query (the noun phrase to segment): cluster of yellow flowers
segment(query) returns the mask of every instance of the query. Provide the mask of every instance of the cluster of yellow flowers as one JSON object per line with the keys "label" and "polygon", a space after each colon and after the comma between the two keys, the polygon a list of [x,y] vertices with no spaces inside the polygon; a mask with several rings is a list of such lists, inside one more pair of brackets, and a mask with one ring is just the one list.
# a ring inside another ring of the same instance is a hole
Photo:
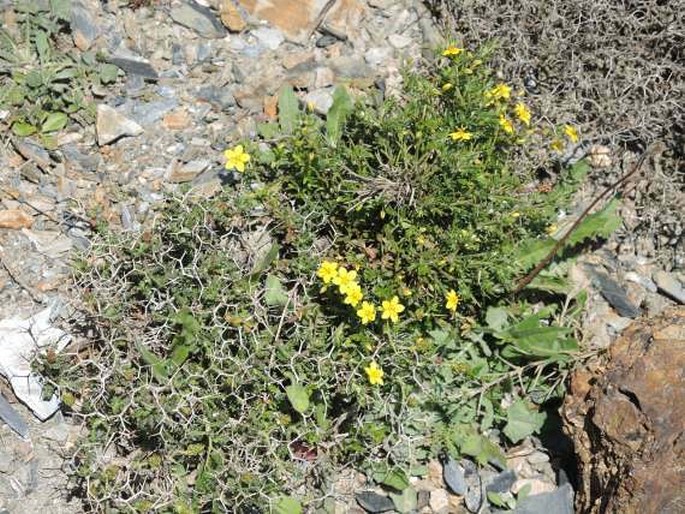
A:
{"label": "cluster of yellow flowers", "polygon": [[[372,303],[368,301],[363,301],[364,295],[363,291],[357,280],[357,272],[346,268],[333,261],[323,261],[317,271],[317,275],[326,285],[331,284],[337,286],[340,293],[344,298],[344,303],[354,308],[359,307],[356,313],[362,324],[366,325],[375,321],[377,316],[377,307]],[[389,320],[394,323],[399,322],[399,315],[405,310],[405,306],[401,304],[397,295],[394,295],[391,299],[382,301],[380,309],[381,313],[381,319],[385,320]]]}

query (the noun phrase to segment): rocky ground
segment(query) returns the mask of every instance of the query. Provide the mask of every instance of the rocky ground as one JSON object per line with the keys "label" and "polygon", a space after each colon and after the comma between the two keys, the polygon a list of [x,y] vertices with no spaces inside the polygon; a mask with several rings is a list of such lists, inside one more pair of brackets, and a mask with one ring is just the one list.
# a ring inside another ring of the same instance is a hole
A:
{"label": "rocky ground", "polygon": [[[51,304],[56,318],[70,316],[68,281],[73,253],[87,248],[94,213],[125,230],[137,230],[154,216],[156,205],[180,184],[191,183],[195,195],[210,195],[227,184],[221,154],[231,141],[255,133],[257,124],[276,116],[276,96],[282,84],[293,84],[304,103],[323,113],[331,106],[333,85],[345,82],[352,90],[379,87],[391,92],[400,79],[399,70],[441,43],[440,36],[427,10],[419,2],[379,0],[300,1],[222,0],[200,3],[173,0],[152,7],[128,8],[127,2],[84,0],[72,4],[73,45],[79,49],[102,51],[121,71],[118,86],[106,89],[95,86],[90,92],[98,105],[95,125],[63,132],[55,150],[47,150],[31,139],[5,138],[0,153],[0,319],[27,318]],[[478,472],[470,461],[429,463],[427,477],[412,480],[417,496],[407,500],[405,513],[496,512],[484,499],[485,492],[516,492],[529,485],[533,496],[518,505],[516,513],[573,512],[574,485],[560,464],[568,457],[568,446],[531,439],[507,453],[509,470],[487,468]],[[676,303],[685,303],[683,263],[679,269],[660,270],[654,255],[631,238],[630,219],[638,215],[629,200],[622,206],[626,227],[605,246],[580,262],[574,270],[577,287],[591,291],[585,325],[589,348],[604,348],[638,316],[655,314]],[[0,395],[7,399],[12,413],[27,422],[25,437],[20,437],[7,425],[0,427],[0,512],[80,512],[82,507],[65,496],[66,474],[61,470],[79,428],[59,413],[43,423],[35,419],[1,381]],[[396,507],[384,492],[369,489],[362,476],[343,471],[329,494],[337,512],[383,512]],[[0,3],[5,23],[12,21],[12,5]],[[1,333],[3,344],[10,340],[11,332]]]}

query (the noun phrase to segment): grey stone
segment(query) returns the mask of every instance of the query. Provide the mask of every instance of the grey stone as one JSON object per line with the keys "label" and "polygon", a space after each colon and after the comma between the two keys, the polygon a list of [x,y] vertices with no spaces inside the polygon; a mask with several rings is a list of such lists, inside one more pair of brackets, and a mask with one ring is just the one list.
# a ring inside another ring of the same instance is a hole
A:
{"label": "grey stone", "polygon": [[141,134],[144,130],[139,124],[121,114],[113,108],[104,104],[97,105],[96,133],[98,145],[102,146],[110,144],[122,137],[127,136],[136,136]]}
{"label": "grey stone", "polygon": [[138,75],[146,79],[158,81],[159,77],[157,72],[150,63],[144,60],[113,56],[107,59],[108,62],[115,65],[128,74]]}
{"label": "grey stone", "polygon": [[225,110],[236,106],[236,100],[230,91],[225,88],[219,87],[212,85],[202,87],[196,92],[196,96],[199,100],[206,101],[219,110]]}
{"label": "grey stone", "polygon": [[625,274],[624,278],[628,281],[639,284],[648,291],[653,293],[657,291],[657,285],[648,277],[643,276],[635,272],[632,271]]}
{"label": "grey stone", "polygon": [[673,300],[681,304],[685,304],[685,291],[681,283],[671,274],[664,271],[659,271],[653,274],[653,278],[659,291]]}
{"label": "grey stone", "polygon": [[169,98],[150,102],[137,102],[132,105],[131,110],[131,117],[137,122],[143,125],[151,125],[157,123],[166,114],[178,106],[178,101],[174,98]]}
{"label": "grey stone", "polygon": [[76,165],[82,170],[92,172],[96,171],[101,162],[102,159],[99,153],[91,154],[85,154],[80,151],[76,145],[72,144],[68,144],[60,147],[60,150],[65,159],[69,162],[70,166]]}
{"label": "grey stone", "polygon": [[191,0],[188,0],[179,6],[172,8],[170,12],[171,18],[177,23],[188,28],[193,30],[201,36],[207,38],[222,38],[228,33],[214,13],[210,9]]}
{"label": "grey stone", "polygon": [[90,47],[99,34],[99,29],[96,25],[89,9],[85,7],[82,3],[77,1],[72,3],[71,8],[71,14],[70,25],[72,32],[72,36],[75,44],[80,50],[85,51]]}
{"label": "grey stone", "polygon": [[16,150],[26,159],[33,162],[45,172],[49,171],[51,163],[51,159],[49,153],[42,147],[36,143],[28,139],[18,139],[13,141],[13,144]]}
{"label": "grey stone", "polygon": [[626,293],[619,283],[607,274],[595,268],[588,266],[587,268],[591,276],[594,283],[599,290],[601,294],[605,299],[616,311],[619,315],[629,318],[634,318],[640,315],[640,309],[634,305],[628,298]]}
{"label": "grey stone", "polygon": [[377,493],[373,491],[363,491],[355,494],[355,499],[362,508],[368,512],[373,513],[380,513],[394,510],[394,503],[389,497]]}
{"label": "grey stone", "polygon": [[464,502],[467,509],[471,512],[478,512],[483,504],[483,493],[482,482],[476,465],[471,461],[467,459],[463,459],[460,463],[464,470],[464,476],[467,486],[467,490],[464,496]]}
{"label": "grey stone", "polygon": [[0,393],[0,419],[4,421],[9,427],[22,437],[25,437],[28,433],[29,429],[27,424],[19,414],[5,398]]}
{"label": "grey stone", "polygon": [[173,43],[171,49],[172,47],[172,64],[175,66],[179,66],[184,63],[185,59],[183,49],[181,45],[177,43]]}
{"label": "grey stone", "polygon": [[196,54],[196,58],[198,62],[203,62],[207,61],[212,58],[213,52],[213,47],[211,42],[205,42],[198,45]]}
{"label": "grey stone", "polygon": [[270,50],[276,50],[284,42],[285,38],[282,32],[278,29],[265,27],[262,27],[252,31],[252,35],[256,38],[260,45]]}
{"label": "grey stone", "polygon": [[513,512],[516,514],[574,514],[574,510],[573,499],[574,495],[573,490],[570,484],[565,484],[552,492],[529,496],[519,501]]}
{"label": "grey stone", "polygon": [[317,39],[315,46],[319,48],[325,48],[332,45],[338,41],[338,38],[329,34],[326,34]]}
{"label": "grey stone", "polygon": [[405,35],[397,34],[392,34],[388,37],[388,41],[393,48],[398,49],[402,49],[408,46],[412,43],[413,39]]}
{"label": "grey stone", "polygon": [[467,487],[464,474],[464,469],[455,461],[449,456],[443,467],[443,479],[451,491],[455,494],[462,496],[466,493]]}
{"label": "grey stone", "polygon": [[365,52],[364,57],[365,61],[371,66],[375,67],[379,66],[383,64],[391,58],[392,58],[393,50],[388,47],[375,47],[371,48]]}
{"label": "grey stone", "polygon": [[513,470],[506,470],[493,477],[493,479],[485,486],[486,492],[504,493],[509,491],[515,482],[517,477]]}
{"label": "grey stone", "polygon": [[366,63],[363,59],[357,56],[350,56],[344,55],[331,60],[329,64],[336,74],[336,76],[347,79],[352,79],[365,78],[373,75],[373,71]]}
{"label": "grey stone", "polygon": [[313,110],[319,114],[324,115],[328,113],[333,103],[333,88],[321,88],[307,93],[303,99],[305,105],[313,107]]}

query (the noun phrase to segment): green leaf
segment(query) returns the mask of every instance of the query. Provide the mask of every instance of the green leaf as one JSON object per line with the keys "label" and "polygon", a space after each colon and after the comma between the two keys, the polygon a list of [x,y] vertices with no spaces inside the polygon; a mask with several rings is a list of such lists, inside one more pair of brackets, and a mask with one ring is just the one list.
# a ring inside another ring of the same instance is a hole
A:
{"label": "green leaf", "polygon": [[44,31],[40,30],[35,33],[35,37],[34,41],[39,59],[42,64],[46,63],[48,59],[50,50],[50,46],[49,41],[47,35]]}
{"label": "green leaf", "polygon": [[118,79],[119,68],[112,64],[104,63],[99,66],[99,75],[100,81],[104,84],[109,84],[114,82]]}
{"label": "green leaf", "polygon": [[326,131],[329,143],[333,146],[337,144],[342,134],[342,130],[346,119],[353,110],[354,106],[352,100],[344,86],[338,86],[333,93],[333,102],[326,119]]}
{"label": "green leaf", "polygon": [[561,354],[573,352],[578,349],[577,342],[568,335],[572,333],[572,328],[564,327],[550,326],[542,323],[542,319],[549,314],[542,312],[538,312],[511,326],[494,334],[498,339],[511,344],[508,352],[502,356],[508,357],[516,354],[533,357],[555,357]]}
{"label": "green leaf", "polygon": [[265,286],[266,287],[265,298],[266,304],[271,307],[276,306],[283,307],[287,305],[289,300],[288,295],[279,278],[274,275],[267,275]]}
{"label": "green leaf", "polygon": [[263,123],[257,123],[257,132],[262,138],[267,140],[276,138],[279,134],[279,125],[275,123]]}
{"label": "green leaf", "polygon": [[166,366],[165,361],[161,359],[139,342],[136,342],[135,345],[145,363],[151,367],[152,373],[155,379],[160,382],[165,382],[168,378],[168,372]]}
{"label": "green leaf", "polygon": [[493,505],[499,507],[508,509],[512,509],[516,506],[516,502],[513,497],[511,497],[509,493],[499,493],[490,491],[486,493],[488,501]]}
{"label": "green leaf", "polygon": [[506,309],[499,307],[488,307],[485,320],[488,327],[489,328],[495,331],[499,331],[503,329],[506,325],[508,320],[508,315]]}
{"label": "green leaf", "polygon": [[396,510],[401,514],[405,514],[416,510],[418,502],[418,496],[416,491],[411,487],[406,487],[400,494],[391,492],[390,491],[389,496],[392,500]]}
{"label": "green leaf", "polygon": [[278,113],[281,130],[286,134],[290,134],[295,129],[300,113],[298,97],[296,96],[292,87],[286,84],[280,91],[278,99]]}
{"label": "green leaf", "polygon": [[43,84],[43,79],[39,71],[33,70],[26,74],[25,79],[25,84],[31,88],[37,88]]}
{"label": "green leaf", "polygon": [[506,460],[500,449],[491,441],[486,437],[474,431],[466,437],[459,447],[460,451],[464,454],[475,458],[480,465],[484,465],[489,462],[497,462],[506,466]]}
{"label": "green leaf", "polygon": [[303,510],[301,503],[296,499],[292,497],[288,496],[283,496],[278,499],[274,504],[272,510],[273,514],[302,514]]}
{"label": "green leaf", "polygon": [[378,483],[389,487],[398,491],[402,491],[409,486],[409,480],[405,472],[401,468],[393,467],[394,468],[378,470],[373,473],[373,479]]}
{"label": "green leaf", "polygon": [[71,10],[71,0],[50,0],[50,5],[52,13],[59,19],[66,21],[70,20]]}
{"label": "green leaf", "polygon": [[517,443],[527,437],[539,431],[542,427],[546,418],[546,414],[529,409],[525,401],[520,399],[507,409],[507,424],[503,430],[504,433],[512,443]]}
{"label": "green leaf", "polygon": [[65,113],[61,112],[54,112],[49,114],[47,118],[44,122],[41,128],[41,132],[46,133],[62,130],[67,124],[68,122],[68,117]]}
{"label": "green leaf", "polygon": [[249,278],[252,281],[259,278],[262,273],[268,269],[268,268],[277,257],[280,250],[280,246],[276,243],[273,243],[269,250],[262,260],[258,263],[256,265]]}
{"label": "green leaf", "polygon": [[172,362],[177,366],[181,366],[186,360],[190,354],[191,350],[191,346],[184,344],[181,344],[174,346],[170,356]]}
{"label": "green leaf", "polygon": [[12,125],[12,129],[15,135],[23,137],[29,136],[37,132],[36,127],[28,123],[22,122],[16,122]]}
{"label": "green leaf", "polygon": [[298,413],[303,414],[308,410],[310,405],[309,394],[305,388],[297,384],[293,384],[286,387],[286,394],[291,405]]}

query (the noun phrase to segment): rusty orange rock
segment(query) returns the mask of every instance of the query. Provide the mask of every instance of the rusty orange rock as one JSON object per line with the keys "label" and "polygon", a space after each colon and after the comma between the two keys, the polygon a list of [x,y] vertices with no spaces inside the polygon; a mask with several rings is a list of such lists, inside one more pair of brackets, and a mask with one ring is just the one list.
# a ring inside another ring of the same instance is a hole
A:
{"label": "rusty orange rock", "polygon": [[29,228],[33,225],[33,217],[20,209],[15,208],[13,209],[7,209],[0,212],[0,228],[16,229]]}

